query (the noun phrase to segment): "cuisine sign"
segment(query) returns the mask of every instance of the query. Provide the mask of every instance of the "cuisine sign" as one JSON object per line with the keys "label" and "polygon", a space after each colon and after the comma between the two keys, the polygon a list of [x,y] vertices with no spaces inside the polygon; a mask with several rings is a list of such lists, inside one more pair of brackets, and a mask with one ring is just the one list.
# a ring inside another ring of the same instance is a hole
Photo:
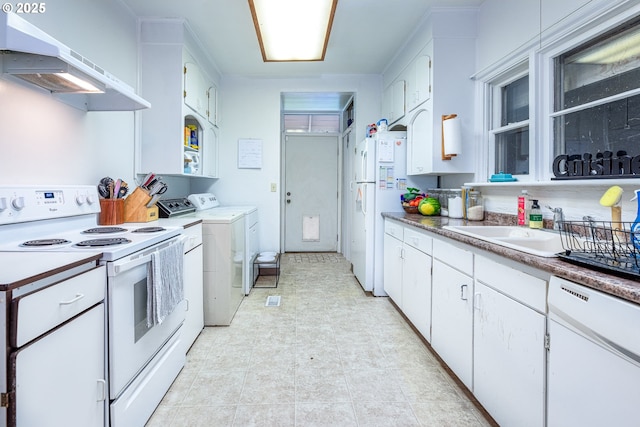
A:
{"label": "cuisine sign", "polygon": [[555,177],[554,180],[587,179],[626,178],[640,178],[640,155],[630,156],[624,151],[619,151],[615,154],[610,151],[605,151],[594,154],[590,153],[579,154],[573,155],[563,154],[556,157],[553,162],[552,170]]}

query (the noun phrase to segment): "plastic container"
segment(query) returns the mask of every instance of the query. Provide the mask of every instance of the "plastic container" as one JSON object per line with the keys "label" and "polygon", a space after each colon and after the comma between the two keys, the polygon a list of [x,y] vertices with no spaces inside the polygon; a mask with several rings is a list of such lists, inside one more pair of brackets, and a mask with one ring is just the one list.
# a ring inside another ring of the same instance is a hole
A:
{"label": "plastic container", "polygon": [[451,218],[463,218],[463,211],[464,213],[463,207],[462,190],[452,190],[449,195],[448,202],[448,216]]}
{"label": "plastic container", "polygon": [[517,225],[524,226],[528,225],[529,221],[529,207],[528,194],[527,190],[522,190],[521,194],[518,198],[517,217]]}
{"label": "plastic container", "polygon": [[542,212],[538,204],[538,200],[532,200],[532,204],[529,215],[529,227],[533,229],[543,229],[543,219]]}
{"label": "plastic container", "polygon": [[467,200],[466,215],[466,219],[473,221],[480,221],[484,220],[484,202],[481,194],[477,191],[470,191]]}

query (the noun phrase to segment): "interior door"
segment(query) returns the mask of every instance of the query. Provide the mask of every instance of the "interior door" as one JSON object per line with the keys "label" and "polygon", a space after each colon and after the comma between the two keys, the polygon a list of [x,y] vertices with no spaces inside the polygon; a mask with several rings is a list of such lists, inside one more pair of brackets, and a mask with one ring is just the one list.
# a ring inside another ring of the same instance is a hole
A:
{"label": "interior door", "polygon": [[285,196],[284,213],[285,217],[284,244],[286,252],[333,252],[337,250],[338,234],[338,150],[339,137],[335,136],[285,136]]}

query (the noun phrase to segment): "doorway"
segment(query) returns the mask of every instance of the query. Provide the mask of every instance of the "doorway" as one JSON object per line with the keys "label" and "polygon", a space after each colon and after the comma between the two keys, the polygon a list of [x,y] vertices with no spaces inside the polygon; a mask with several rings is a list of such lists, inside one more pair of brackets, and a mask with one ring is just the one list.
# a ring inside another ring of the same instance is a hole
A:
{"label": "doorway", "polygon": [[336,252],[338,248],[339,205],[338,201],[339,191],[339,135],[285,135],[284,140],[284,247],[284,252]]}

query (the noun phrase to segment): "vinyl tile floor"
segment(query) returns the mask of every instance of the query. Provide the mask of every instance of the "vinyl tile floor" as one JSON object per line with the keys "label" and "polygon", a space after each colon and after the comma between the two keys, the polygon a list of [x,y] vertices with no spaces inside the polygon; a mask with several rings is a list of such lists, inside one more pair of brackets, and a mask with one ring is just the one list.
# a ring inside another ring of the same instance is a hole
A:
{"label": "vinyl tile floor", "polygon": [[[188,354],[185,366],[148,422],[147,427],[190,426],[486,426],[492,425],[469,399],[394,307],[389,300],[366,295],[350,270],[350,264],[339,253],[293,253],[282,255],[280,280],[277,288],[254,288],[241,304],[230,327],[205,327]],[[281,296],[280,306],[266,306],[267,296]],[[260,277],[257,285],[271,286],[273,277]]]}

